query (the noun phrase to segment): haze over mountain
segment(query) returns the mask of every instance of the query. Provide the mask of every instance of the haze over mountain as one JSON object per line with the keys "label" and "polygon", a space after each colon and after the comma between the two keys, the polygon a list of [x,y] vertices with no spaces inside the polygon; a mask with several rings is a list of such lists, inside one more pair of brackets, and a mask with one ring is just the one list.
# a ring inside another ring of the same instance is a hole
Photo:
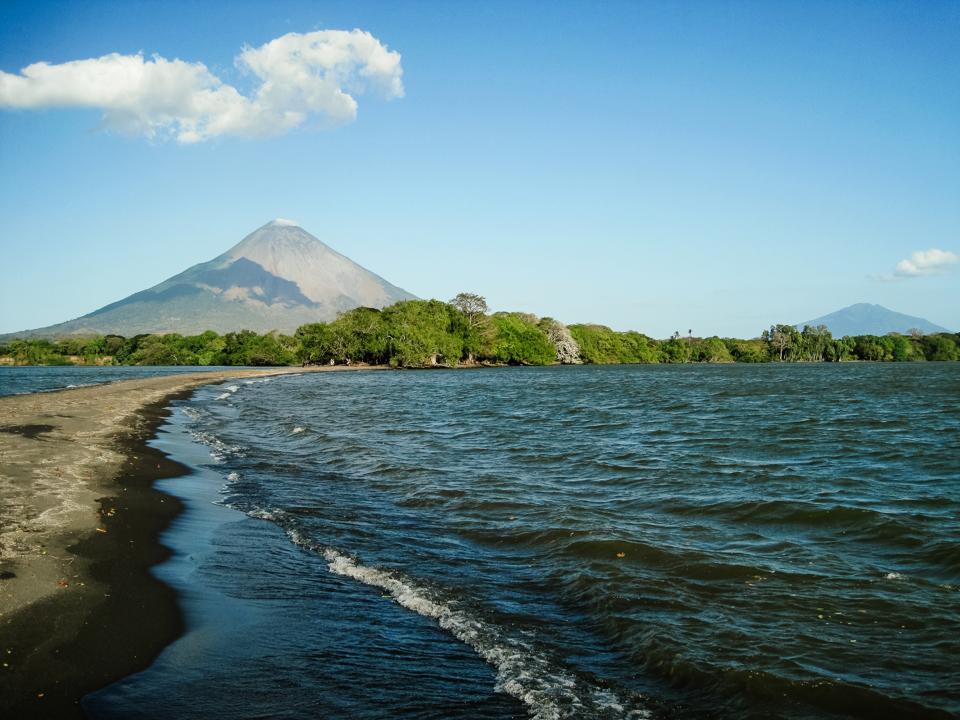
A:
{"label": "haze over mountain", "polygon": [[824,325],[829,329],[834,337],[857,335],[884,335],[891,332],[906,334],[914,329],[919,330],[924,333],[949,332],[948,330],[925,319],[896,312],[876,304],[857,303],[827,315],[795,325],[800,330],[806,325],[814,326]]}
{"label": "haze over mountain", "polygon": [[360,306],[383,307],[415,296],[392,284],[332,249],[292,221],[277,219],[259,228],[225,253],[207,262],[195,265],[155,286],[137,293],[76,319],[43,328],[14,333],[7,337],[44,337],[111,333],[130,336],[142,333],[166,333],[197,334],[210,329],[220,333],[245,329],[263,332],[274,330],[290,333],[303,323],[333,320],[340,312]]}

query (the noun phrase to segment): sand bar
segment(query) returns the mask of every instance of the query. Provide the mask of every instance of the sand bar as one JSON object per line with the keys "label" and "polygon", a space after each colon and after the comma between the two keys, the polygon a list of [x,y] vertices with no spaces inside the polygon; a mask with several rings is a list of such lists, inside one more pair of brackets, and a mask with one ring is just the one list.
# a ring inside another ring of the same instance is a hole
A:
{"label": "sand bar", "polygon": [[162,647],[182,632],[182,622],[173,592],[150,575],[149,568],[167,556],[157,537],[181,509],[177,500],[152,489],[154,479],[181,475],[185,469],[146,445],[174,398],[186,396],[197,387],[236,378],[357,368],[321,368],[317,367],[200,372],[122,381],[59,391],[0,397],[0,710],[15,712],[17,717],[81,717],[78,701],[86,693],[148,665]]}

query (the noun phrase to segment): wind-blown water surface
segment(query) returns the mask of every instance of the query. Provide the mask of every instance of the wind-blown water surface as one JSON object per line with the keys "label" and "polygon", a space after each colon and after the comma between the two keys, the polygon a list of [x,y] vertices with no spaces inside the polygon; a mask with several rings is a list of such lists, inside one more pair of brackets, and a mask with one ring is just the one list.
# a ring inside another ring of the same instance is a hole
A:
{"label": "wind-blown water surface", "polygon": [[[197,475],[164,486],[195,501],[169,540],[181,553],[165,577],[183,590],[192,630],[148,670],[88,699],[85,707],[95,717],[160,717],[172,707],[178,717],[486,717],[871,718],[944,717],[960,713],[960,463],[960,365],[902,364],[546,368],[479,371],[313,374],[205,388],[179,406],[163,448],[196,467]],[[188,431],[203,447],[179,439]]]}
{"label": "wind-blown water surface", "polygon": [[0,396],[47,391],[100,384],[121,380],[146,378],[164,375],[209,371],[239,369],[218,366],[70,366],[8,366],[0,367]]}

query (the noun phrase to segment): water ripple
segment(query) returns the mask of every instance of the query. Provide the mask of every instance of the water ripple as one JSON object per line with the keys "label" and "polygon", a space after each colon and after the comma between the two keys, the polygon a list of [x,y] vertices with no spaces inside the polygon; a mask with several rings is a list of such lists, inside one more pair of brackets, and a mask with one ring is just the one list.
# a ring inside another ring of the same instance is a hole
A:
{"label": "water ripple", "polygon": [[602,717],[631,709],[674,718],[946,717],[960,714],[960,677],[951,671],[960,654],[956,630],[960,609],[960,367],[954,363],[907,365],[547,368],[448,373],[361,373],[299,376],[233,391],[227,403],[200,395],[195,431],[215,449],[224,470],[239,473],[225,489],[225,501],[278,523],[335,573],[378,587],[402,606],[431,617],[499,669],[498,688],[524,700],[534,717]]}

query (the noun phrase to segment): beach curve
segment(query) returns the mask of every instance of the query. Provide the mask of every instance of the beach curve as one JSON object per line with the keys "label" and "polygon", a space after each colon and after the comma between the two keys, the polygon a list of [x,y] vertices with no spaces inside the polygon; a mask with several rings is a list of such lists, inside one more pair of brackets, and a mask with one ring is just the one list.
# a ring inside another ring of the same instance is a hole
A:
{"label": "beach curve", "polygon": [[179,501],[153,488],[154,480],[182,475],[187,469],[146,444],[167,415],[169,404],[199,387],[233,379],[295,373],[365,368],[292,367],[257,370],[208,371],[137,379],[48,392],[0,397],[0,696],[0,709],[17,717],[83,717],[78,701],[87,693],[149,665],[153,658],[184,629],[175,594],[148,571],[168,556],[158,537],[182,509]]}

